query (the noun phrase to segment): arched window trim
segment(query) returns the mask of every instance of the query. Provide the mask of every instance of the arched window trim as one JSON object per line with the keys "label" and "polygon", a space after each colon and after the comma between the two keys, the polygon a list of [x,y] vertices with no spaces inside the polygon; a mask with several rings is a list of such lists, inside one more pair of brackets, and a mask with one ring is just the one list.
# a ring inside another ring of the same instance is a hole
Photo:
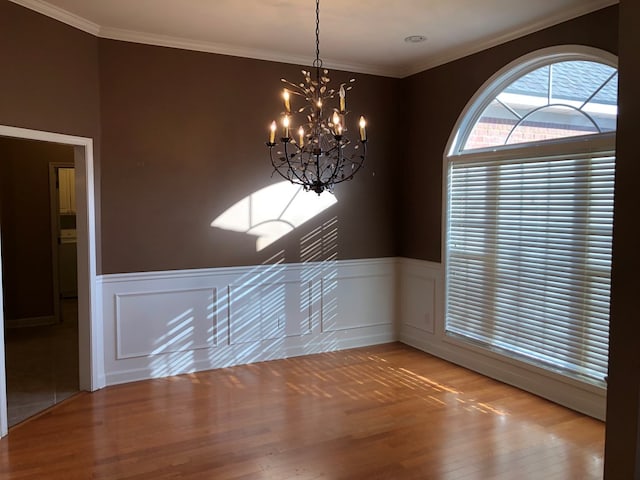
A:
{"label": "arched window trim", "polygon": [[[445,159],[450,156],[465,155],[482,151],[509,148],[509,145],[491,147],[487,149],[475,149],[471,151],[464,151],[463,148],[476,122],[495,97],[517,79],[537,69],[554,63],[568,61],[590,61],[602,63],[617,69],[618,65],[617,57],[609,52],[596,48],[580,45],[561,45],[538,50],[525,55],[513,61],[498,71],[483,84],[465,106],[453,129],[445,150]],[[564,143],[579,141],[585,138],[609,134],[594,134],[559,139]],[[526,144],[530,147],[538,145],[538,143]]]}

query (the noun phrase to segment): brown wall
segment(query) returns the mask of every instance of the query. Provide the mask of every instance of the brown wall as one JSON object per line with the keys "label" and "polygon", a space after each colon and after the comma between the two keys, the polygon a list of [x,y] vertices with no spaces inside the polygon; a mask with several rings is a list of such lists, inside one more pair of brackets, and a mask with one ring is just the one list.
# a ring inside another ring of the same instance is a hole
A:
{"label": "brown wall", "polygon": [[30,128],[95,138],[99,132],[98,76],[97,61],[97,38],[8,1],[2,0],[0,4],[0,55],[3,65],[0,81],[0,124]]}
{"label": "brown wall", "polygon": [[[93,138],[96,179],[99,178],[100,138],[100,120],[98,78],[98,41],[95,37],[5,0],[0,0],[0,57],[2,61],[2,71],[0,75],[0,125],[13,126]],[[96,181],[97,224],[99,244],[100,188],[99,181]],[[99,272],[101,258],[98,254],[97,262]]]}
{"label": "brown wall", "polygon": [[640,66],[638,59],[640,48],[640,3],[636,0],[622,0],[620,4],[619,103],[615,200],[612,279],[610,328],[609,379],[607,402],[607,417],[605,467],[605,479],[640,479],[640,323],[638,319],[638,295],[640,291],[638,276],[640,269],[640,251],[637,246],[640,235],[640,203],[638,199],[638,182],[640,178],[640,156],[638,146],[640,99]]}
{"label": "brown wall", "polygon": [[[268,124],[282,111],[280,78],[301,81],[300,67],[262,61],[106,40],[100,40],[102,124],[102,237],[103,273],[127,272],[259,264],[283,249],[286,262],[300,262],[300,242],[307,233],[335,217],[338,223],[338,258],[345,259],[393,256],[395,252],[393,164],[396,160],[390,131],[395,123],[393,96],[400,80],[355,74],[356,83],[348,98],[354,130],[359,114],[365,112],[369,121],[369,153],[367,166],[352,182],[336,186],[337,204],[292,232],[262,252],[256,253],[254,236],[211,228],[210,223],[228,208],[246,196],[282,178],[273,176],[266,145]],[[337,84],[350,78],[345,72],[331,72],[332,82]]]}
{"label": "brown wall", "polygon": [[2,266],[5,319],[16,319],[54,315],[53,292],[53,276],[49,176],[49,162],[62,162],[73,163],[73,148],[69,146],[22,140],[0,138],[0,229],[2,236]]}
{"label": "brown wall", "polygon": [[411,165],[411,174],[404,176],[400,187],[398,256],[406,257],[440,262],[441,248],[443,155],[450,135],[459,116],[470,99],[487,79],[507,64],[528,53],[542,48],[565,44],[581,44],[599,48],[613,53],[617,52],[618,7],[614,6],[547,29],[404,79],[403,84],[405,99],[403,103],[405,110],[402,115],[409,130],[404,138],[407,143],[404,156]]}

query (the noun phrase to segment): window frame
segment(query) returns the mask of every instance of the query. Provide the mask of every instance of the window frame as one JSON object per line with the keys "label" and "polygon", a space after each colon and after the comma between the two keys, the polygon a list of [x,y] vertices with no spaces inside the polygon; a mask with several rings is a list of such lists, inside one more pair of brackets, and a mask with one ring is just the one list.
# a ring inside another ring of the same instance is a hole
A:
{"label": "window frame", "polygon": [[[445,150],[444,161],[445,166],[451,156],[464,155],[479,151],[502,149],[503,147],[492,147],[485,149],[476,149],[462,150],[475,124],[493,99],[516,79],[544,66],[557,62],[572,61],[591,61],[605,64],[614,68],[618,68],[617,57],[609,52],[590,47],[578,45],[566,45],[547,48],[532,52],[506,65],[485,82],[468,102],[459,117],[453,129]],[[550,142],[550,140],[542,142],[522,143],[516,145],[532,147]],[[598,134],[571,137],[575,139],[593,136],[603,135],[609,132]],[[567,141],[566,137],[558,140]]]}
{"label": "window frame", "polygon": [[469,100],[460,115],[452,131],[443,156],[442,195],[442,225],[441,250],[443,281],[443,309],[442,322],[438,322],[435,333],[445,343],[481,356],[487,358],[487,362],[499,361],[508,376],[515,375],[514,371],[508,372],[510,367],[532,371],[543,376],[598,395],[606,395],[606,387],[584,382],[528,362],[493,351],[446,332],[447,293],[449,219],[449,164],[451,160],[459,161],[479,159],[490,157],[494,159],[538,156],[543,157],[548,156],[586,153],[591,154],[615,154],[616,131],[568,137],[537,142],[510,144],[483,148],[462,150],[475,124],[495,97],[515,80],[539,68],[553,63],[567,61],[591,61],[601,63],[617,69],[617,57],[609,52],[591,47],[576,45],[562,45],[534,51],[515,60],[503,67],[486,81]]}

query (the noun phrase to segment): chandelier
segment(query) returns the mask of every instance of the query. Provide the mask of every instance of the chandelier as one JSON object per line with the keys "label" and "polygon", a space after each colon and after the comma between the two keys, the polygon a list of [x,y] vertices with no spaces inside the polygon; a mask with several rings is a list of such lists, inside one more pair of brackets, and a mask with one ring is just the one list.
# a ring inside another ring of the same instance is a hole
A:
{"label": "chandelier", "polygon": [[[316,0],[316,57],[312,65],[312,71],[301,70],[305,81],[297,84],[281,79],[286,85],[283,92],[284,111],[281,118],[280,142],[276,144],[277,124],[274,120],[270,126],[268,146],[274,171],[294,184],[302,185],[306,191],[315,191],[318,195],[327,190],[332,193],[335,185],[344,181],[351,180],[364,163],[366,155],[366,147],[367,139],[365,118],[361,115],[358,123],[359,133],[359,141],[353,142],[349,139],[346,118],[349,113],[346,108],[346,92],[352,88],[353,78],[347,83],[342,83],[337,90],[329,87],[330,80],[328,70],[324,69],[319,50],[319,0]],[[296,110],[292,110],[293,101],[297,96],[304,104]]]}

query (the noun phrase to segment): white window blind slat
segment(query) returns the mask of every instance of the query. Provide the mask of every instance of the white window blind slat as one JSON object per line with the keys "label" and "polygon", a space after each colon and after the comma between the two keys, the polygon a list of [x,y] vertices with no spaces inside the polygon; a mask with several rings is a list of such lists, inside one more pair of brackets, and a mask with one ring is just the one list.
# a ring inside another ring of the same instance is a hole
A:
{"label": "white window blind slat", "polygon": [[593,383],[602,384],[607,368],[609,302],[615,159],[612,155],[556,155],[552,157],[497,160],[486,154],[477,159],[454,157],[449,159],[447,242],[447,295],[446,332],[483,346]]}

